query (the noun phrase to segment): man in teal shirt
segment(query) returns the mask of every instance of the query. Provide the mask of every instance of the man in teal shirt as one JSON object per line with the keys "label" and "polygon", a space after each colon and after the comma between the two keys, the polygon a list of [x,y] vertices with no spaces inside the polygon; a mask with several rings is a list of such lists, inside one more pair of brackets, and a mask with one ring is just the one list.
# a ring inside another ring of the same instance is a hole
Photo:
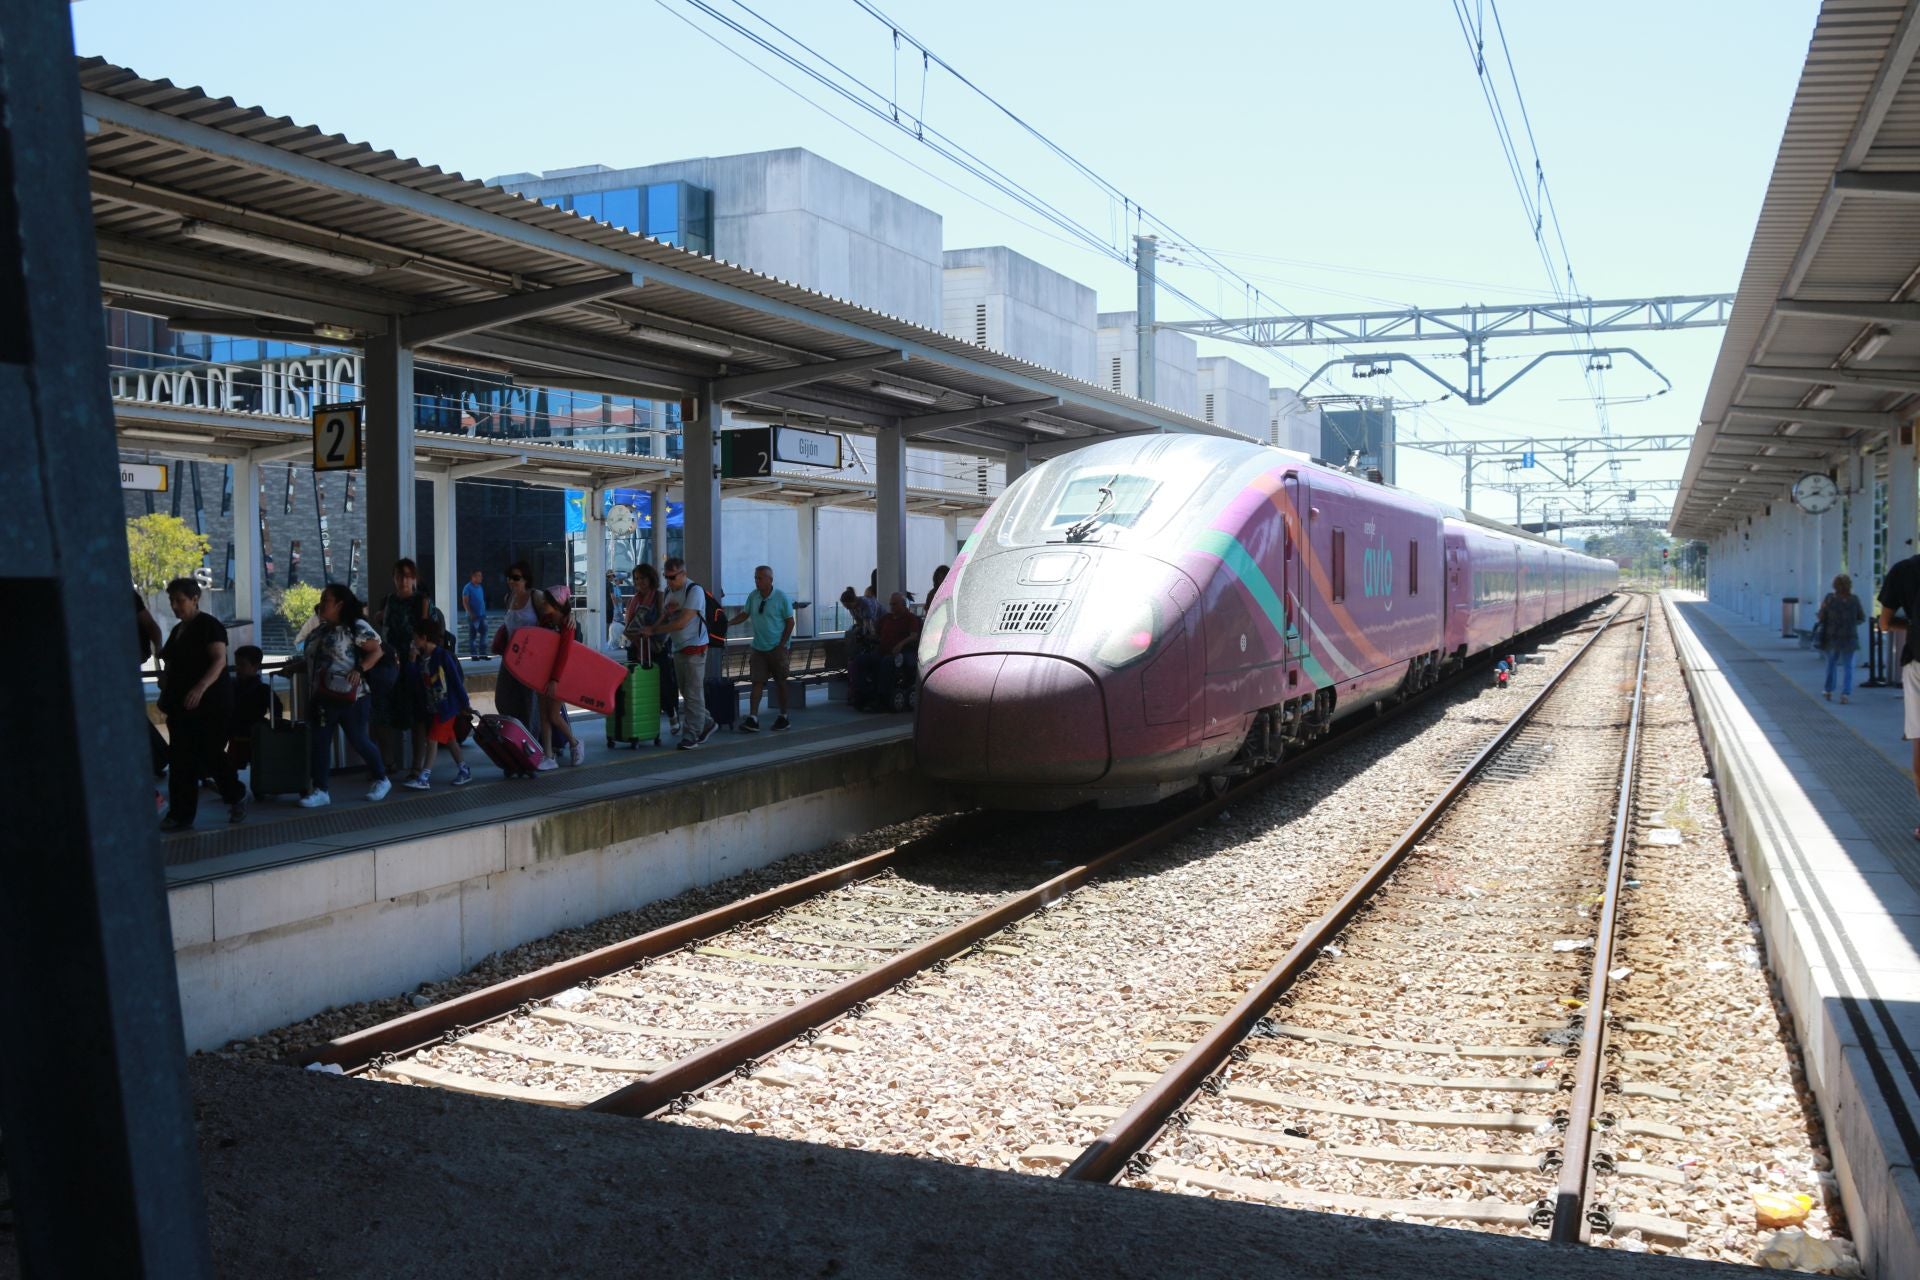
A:
{"label": "man in teal shirt", "polygon": [[759,730],[757,715],[764,687],[771,679],[774,683],[773,697],[779,710],[771,728],[776,731],[788,730],[788,688],[790,643],[795,621],[793,606],[786,594],[774,588],[772,569],[765,564],[754,570],[755,590],[746,598],[744,610],[730,619],[735,624],[745,620],[751,624],[750,676],[751,680],[749,714],[738,726],[743,733]]}

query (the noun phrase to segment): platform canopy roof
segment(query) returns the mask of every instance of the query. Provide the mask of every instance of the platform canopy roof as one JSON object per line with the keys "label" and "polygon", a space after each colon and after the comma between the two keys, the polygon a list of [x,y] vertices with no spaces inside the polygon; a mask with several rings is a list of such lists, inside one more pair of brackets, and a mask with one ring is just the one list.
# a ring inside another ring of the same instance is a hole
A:
{"label": "platform canopy roof", "polygon": [[1920,76],[1913,65],[1920,42],[1920,7],[1891,0],[1828,0],[1822,5],[1673,512],[1670,529],[1678,536],[1709,537],[1785,498],[1794,480],[1861,449],[1879,447],[1890,431],[1910,422],[1920,389],[1920,138]]}
{"label": "platform canopy roof", "polygon": [[[181,329],[340,347],[396,327],[419,358],[501,372],[528,384],[673,401],[711,396],[738,418],[865,433],[900,422],[912,445],[986,457],[1024,448],[1037,456],[1105,436],[1164,431],[1236,436],[1225,429],[763,274],[666,245],[353,140],[96,59],[78,60],[102,287],[108,302],[165,318]],[[421,432],[419,450],[474,457],[564,453],[563,465],[590,471],[594,483],[676,463],[539,442],[469,438],[460,443]],[[915,491],[921,505],[939,501],[936,491]]]}

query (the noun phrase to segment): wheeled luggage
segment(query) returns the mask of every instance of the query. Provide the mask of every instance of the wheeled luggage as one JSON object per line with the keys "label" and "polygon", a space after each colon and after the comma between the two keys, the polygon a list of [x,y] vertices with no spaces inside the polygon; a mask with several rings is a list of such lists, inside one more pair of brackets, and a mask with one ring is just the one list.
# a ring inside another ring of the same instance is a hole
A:
{"label": "wheeled luggage", "polygon": [[724,678],[708,678],[703,681],[704,696],[707,712],[717,726],[730,729],[735,725],[738,709],[738,690],[732,681]]}
{"label": "wheeled luggage", "polygon": [[644,644],[639,647],[644,657],[643,662],[628,664],[626,677],[616,692],[614,708],[606,719],[606,741],[609,748],[621,743],[635,749],[641,741],[650,739],[655,745],[661,744],[661,669],[651,663],[650,646]]}
{"label": "wheeled luggage", "polygon": [[473,738],[490,760],[504,771],[508,777],[531,776],[543,760],[544,754],[538,742],[523,724],[514,717],[488,713],[479,718],[474,729]]}
{"label": "wheeled luggage", "polygon": [[[274,795],[304,794],[308,789],[310,777],[311,743],[309,726],[297,718],[290,721],[279,716],[277,704],[269,718],[249,727],[249,790],[256,799]],[[287,672],[290,690],[298,691],[303,681]],[[305,700],[296,696],[289,701],[301,705]]]}

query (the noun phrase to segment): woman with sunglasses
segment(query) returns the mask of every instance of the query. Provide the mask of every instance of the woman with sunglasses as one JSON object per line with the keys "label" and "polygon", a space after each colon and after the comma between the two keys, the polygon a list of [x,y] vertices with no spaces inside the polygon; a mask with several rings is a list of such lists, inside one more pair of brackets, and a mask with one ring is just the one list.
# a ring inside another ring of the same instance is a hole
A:
{"label": "woman with sunglasses", "polygon": [[[508,598],[501,624],[495,632],[492,646],[494,654],[504,656],[513,633],[522,628],[539,625],[531,584],[531,568],[523,559],[512,564],[507,569]],[[515,719],[531,732],[538,733],[540,724],[538,703],[534,692],[511,675],[503,662],[496,679],[495,704],[498,713]]]}
{"label": "woman with sunglasses", "polygon": [[631,571],[634,591],[627,599],[624,633],[628,647],[628,662],[635,663],[643,662],[643,645],[648,651],[644,660],[651,662],[660,672],[660,706],[671,733],[677,733],[677,683],[666,636],[653,630],[666,615],[667,597],[657,572],[652,565],[642,562]]}

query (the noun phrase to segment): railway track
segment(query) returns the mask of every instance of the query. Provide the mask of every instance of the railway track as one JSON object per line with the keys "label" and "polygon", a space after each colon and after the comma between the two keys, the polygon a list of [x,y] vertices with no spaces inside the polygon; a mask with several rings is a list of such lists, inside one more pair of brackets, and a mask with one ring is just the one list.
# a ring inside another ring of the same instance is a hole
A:
{"label": "railway track", "polygon": [[1687,1237],[1680,1221],[1652,1213],[1615,1213],[1592,1196],[1596,1174],[1678,1182],[1668,1168],[1616,1157],[1622,1143],[1679,1139],[1680,1129],[1655,1115],[1681,1095],[1658,1080],[1675,1028],[1608,1019],[1608,988],[1630,839],[1648,632],[1645,598],[1593,629],[1580,651],[1376,862],[1243,996],[1220,991],[1178,1021],[1203,1033],[1148,1043],[1147,1054],[1176,1059],[1161,1072],[1120,1072],[1114,1091],[1139,1091],[1128,1106],[1086,1102],[1076,1114],[1111,1123],[1087,1148],[1030,1152],[1034,1162],[1065,1161],[1067,1179],[1183,1186],[1271,1203],[1491,1227],[1573,1243],[1626,1231],[1671,1245]]}
{"label": "railway track", "polygon": [[[637,1115],[686,1112],[729,1124],[745,1119],[743,1108],[700,1098],[704,1089],[739,1076],[785,1084],[763,1058],[797,1042],[829,1051],[857,1049],[860,1022],[872,997],[967,962],[967,953],[1018,955],[1019,938],[1002,934],[1108,870],[1169,843],[1321,754],[1316,750],[1138,831],[1108,848],[1049,875],[1002,857],[989,875],[927,871],[929,859],[947,847],[1005,843],[992,818],[973,815],[915,846],[887,850],[722,908],[329,1042],[302,1060],[376,1078],[543,1104]],[[1422,696],[1333,738],[1327,746],[1379,729],[1428,700]],[[1579,623],[1571,630],[1599,635],[1605,624]],[[1009,890],[1005,881],[1024,866],[1027,880]]]}

